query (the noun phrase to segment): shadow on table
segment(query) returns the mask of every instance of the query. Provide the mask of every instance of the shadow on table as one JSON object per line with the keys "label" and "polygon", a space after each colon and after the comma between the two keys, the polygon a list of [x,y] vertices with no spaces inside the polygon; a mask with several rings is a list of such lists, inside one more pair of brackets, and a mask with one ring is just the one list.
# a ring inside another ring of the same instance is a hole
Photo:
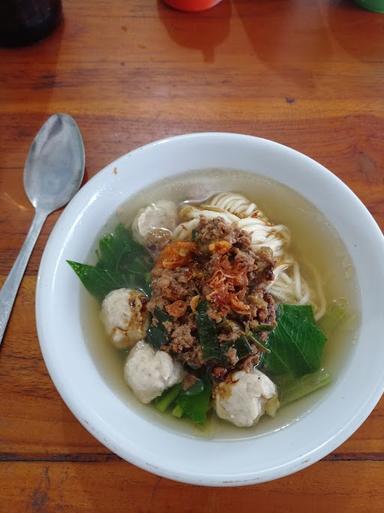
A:
{"label": "shadow on table", "polygon": [[199,50],[202,53],[204,62],[214,62],[215,58],[215,48],[225,40],[229,34],[230,30],[230,21],[232,8],[230,0],[224,0],[213,8],[206,11],[198,12],[182,12],[171,8],[164,4],[163,0],[158,0],[158,14],[170,37],[175,43],[184,48]]}
{"label": "shadow on table", "polygon": [[347,53],[353,57],[361,61],[377,61],[382,62],[384,57],[384,14],[372,12],[359,7],[350,0],[332,0],[327,6],[327,16],[330,30],[334,38]]}
{"label": "shadow on table", "polygon": [[314,84],[313,74],[318,66],[329,61],[333,55],[327,26],[323,16],[319,2],[304,0],[292,0],[276,1],[272,3],[276,8],[271,7],[271,0],[259,0],[251,2],[246,0],[233,0],[233,5],[255,53],[264,64],[288,80],[304,88],[311,88]]}

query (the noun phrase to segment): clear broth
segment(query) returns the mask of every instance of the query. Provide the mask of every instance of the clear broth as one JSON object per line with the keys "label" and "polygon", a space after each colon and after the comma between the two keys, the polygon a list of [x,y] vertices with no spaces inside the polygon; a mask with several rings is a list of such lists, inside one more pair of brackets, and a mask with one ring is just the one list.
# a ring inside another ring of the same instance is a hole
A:
{"label": "clear broth", "polygon": [[[218,169],[211,169],[186,173],[156,183],[136,194],[119,207],[116,213],[97,236],[89,260],[94,262],[97,243],[102,235],[112,230],[118,222],[131,223],[138,209],[160,199],[169,199],[179,202],[189,199],[204,200],[215,192],[230,191],[242,193],[256,204],[273,222],[287,225],[291,231],[292,239],[290,250],[305,270],[305,263],[310,262],[322,276],[325,296],[328,302],[342,298],[347,299],[347,317],[333,333],[327,333],[328,337],[323,362],[324,367],[330,372],[334,383],[351,354],[358,335],[360,293],[351,260],[338,235],[320,211],[293,190],[267,178],[241,171]],[[200,430],[189,423],[158,412],[153,408],[142,404],[135,398],[123,379],[123,367],[127,352],[116,350],[107,339],[99,315],[100,305],[84,290],[82,315],[85,337],[97,368],[113,392],[131,409],[152,423],[156,422],[167,428],[187,436],[205,436],[219,440],[227,440],[261,436],[287,427],[315,408],[326,396],[328,387],[279,410],[275,418],[264,416],[256,426],[248,429],[238,428],[220,420],[214,414],[206,427]]]}

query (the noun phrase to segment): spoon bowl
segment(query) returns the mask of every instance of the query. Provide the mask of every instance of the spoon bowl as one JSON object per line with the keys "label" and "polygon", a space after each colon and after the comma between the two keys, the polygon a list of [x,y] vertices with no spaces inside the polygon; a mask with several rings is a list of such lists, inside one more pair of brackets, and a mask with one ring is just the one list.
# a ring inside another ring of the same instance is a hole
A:
{"label": "spoon bowl", "polygon": [[31,146],[26,160],[24,172],[24,185],[25,191],[30,201],[35,208],[51,212],[67,204],[79,187],[83,179],[85,159],[83,142],[79,128],[71,116],[64,114],[54,114],[44,124],[36,136]]}

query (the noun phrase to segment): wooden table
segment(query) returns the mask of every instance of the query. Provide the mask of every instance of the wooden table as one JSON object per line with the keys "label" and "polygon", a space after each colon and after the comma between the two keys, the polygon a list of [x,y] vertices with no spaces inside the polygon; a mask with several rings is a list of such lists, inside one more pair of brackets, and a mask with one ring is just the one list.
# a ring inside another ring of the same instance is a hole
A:
{"label": "wooden table", "polygon": [[[304,0],[226,0],[210,11],[196,15],[174,12],[155,0],[65,0],[65,23],[53,36],[29,48],[0,51],[0,280],[4,280],[19,249],[32,217],[32,209],[24,195],[22,183],[23,162],[34,134],[50,113],[67,112],[76,117],[84,136],[87,158],[87,177],[94,174],[108,162],[138,146],[161,137],[192,131],[234,131],[266,137],[285,143],[317,159],[345,181],[369,208],[382,228],[384,225],[384,16],[361,10],[350,1]],[[321,462],[293,476],[267,484],[239,489],[200,489],[156,477],[120,460],[91,437],[72,416],[53,386],[42,359],[35,330],[34,297],[37,270],[46,239],[59,214],[50,216],[28,267],[0,354],[0,512],[104,512],[165,513],[250,511],[277,512],[384,512],[384,404],[383,400],[360,429],[346,443]]]}

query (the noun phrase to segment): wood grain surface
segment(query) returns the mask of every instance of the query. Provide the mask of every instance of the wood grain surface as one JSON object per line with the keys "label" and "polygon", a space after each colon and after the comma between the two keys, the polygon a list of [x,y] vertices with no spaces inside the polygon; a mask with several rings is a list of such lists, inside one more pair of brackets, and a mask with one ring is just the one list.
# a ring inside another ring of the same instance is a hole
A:
{"label": "wood grain surface", "polygon": [[[225,0],[210,11],[194,14],[176,12],[153,0],[64,0],[65,20],[61,27],[49,38],[30,47],[0,51],[0,284],[5,278],[22,243],[33,214],[22,187],[23,164],[32,138],[50,113],[67,112],[76,117],[85,138],[88,178],[117,156],[154,139],[192,131],[234,131],[266,137],[291,146],[315,158],[344,180],[367,206],[383,229],[384,223],[384,16],[359,9],[351,0]],[[47,373],[37,342],[34,317],[34,294],[39,261],[48,236],[59,214],[50,216],[28,266],[0,354],[0,512],[210,512],[248,511],[261,508],[263,512],[383,512],[384,444],[384,401],[379,404],[366,422],[345,444],[319,463],[295,475],[271,483],[240,489],[207,489],[201,494],[198,488],[161,479],[123,462],[102,446],[83,429],[62,402]]]}

